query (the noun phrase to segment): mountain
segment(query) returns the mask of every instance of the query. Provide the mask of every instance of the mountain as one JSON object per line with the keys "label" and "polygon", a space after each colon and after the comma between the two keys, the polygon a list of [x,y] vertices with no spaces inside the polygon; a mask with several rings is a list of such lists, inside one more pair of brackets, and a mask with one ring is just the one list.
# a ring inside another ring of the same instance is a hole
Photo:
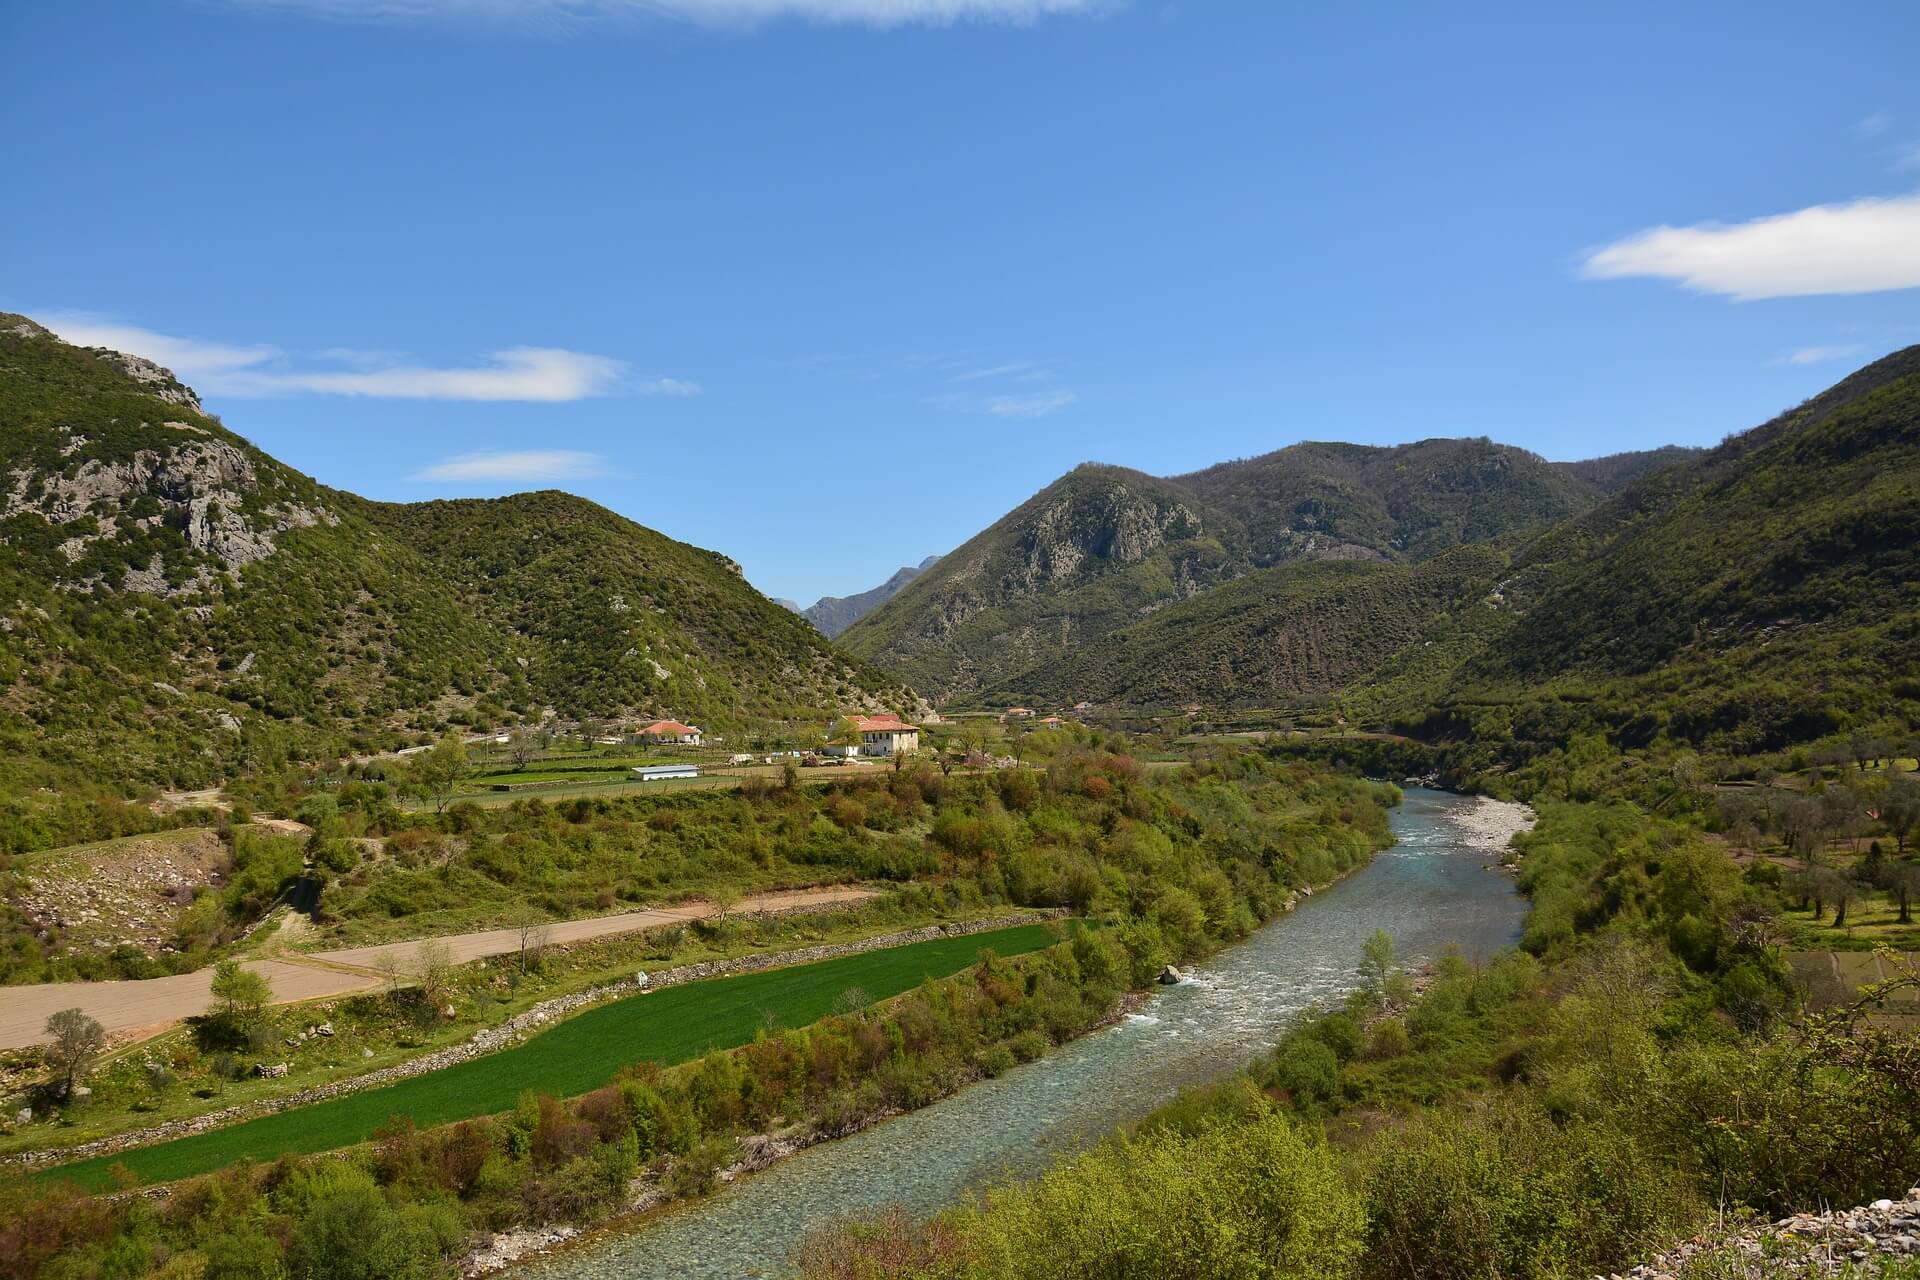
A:
{"label": "mountain", "polygon": [[1578,698],[1643,740],[1662,732],[1735,750],[1772,749],[1853,726],[1906,717],[1920,692],[1920,473],[1920,345],[1879,360],[1793,410],[1689,461],[1645,475],[1594,510],[1549,531],[1516,553],[1508,592],[1517,607],[1505,633],[1463,661],[1446,701],[1468,720],[1487,702],[1511,701],[1518,690],[1534,701]]}
{"label": "mountain", "polygon": [[990,701],[1062,706],[1078,701],[1151,707],[1289,704],[1337,693],[1379,672],[1396,654],[1426,637],[1427,629],[1465,609],[1496,610],[1492,595],[1507,563],[1506,556],[1488,543],[1455,548],[1420,564],[1394,564],[1376,560],[1298,561],[1252,572],[1109,634],[1100,645],[1074,648],[986,693]]}
{"label": "mountain", "polygon": [[934,555],[926,558],[917,566],[904,566],[878,587],[847,597],[822,597],[806,609],[795,608],[829,638],[837,637],[841,632],[890,598],[936,563],[941,557]]}
{"label": "mountain", "polygon": [[70,346],[24,317],[0,315],[0,439],[7,473],[0,486],[0,712],[0,783],[59,777],[120,784],[209,785],[238,765],[338,754],[460,724],[507,724],[550,707],[568,718],[677,715],[719,730],[765,720],[823,717],[843,707],[913,709],[916,698],[900,681],[836,650],[807,623],[752,590],[728,558],[669,539],[577,497],[549,491],[489,501],[381,504],[328,488],[278,462],[223,426],[168,372],[140,358]]}
{"label": "mountain", "polygon": [[[1920,352],[1920,346],[1884,358],[1781,417],[1707,450],[1663,451],[1555,468],[1613,494],[1545,527],[1476,540],[1418,561],[1285,562],[1236,577],[1109,634],[983,685],[987,700],[1059,704],[1079,700],[1145,708],[1181,706],[1260,708],[1326,701],[1350,723],[1408,730],[1420,737],[1506,744],[1515,759],[1598,732],[1630,751],[1669,741],[1730,754],[1772,751],[1851,730],[1900,738],[1920,711]],[[1336,545],[1357,545],[1366,515],[1350,505]],[[1416,493],[1428,513],[1447,511],[1446,485],[1439,501]],[[1235,508],[1258,526],[1260,507],[1242,499]],[[1453,525],[1462,538],[1486,525]]]}
{"label": "mountain", "polygon": [[1413,565],[1467,543],[1515,539],[1592,506],[1606,496],[1600,484],[1527,452],[1481,439],[1435,440],[1393,447],[1310,443],[1168,479],[1093,463],[1078,468],[972,539],[838,637],[841,643],[938,699],[975,698],[1010,688],[1046,689],[1076,666],[1061,661],[1156,613],[1256,571],[1301,561],[1369,561],[1393,565]]}
{"label": "mountain", "polygon": [[1087,464],[1075,469],[947,556],[885,603],[842,633],[838,642],[934,696],[948,698],[978,691],[1075,645],[1089,643],[1161,606],[1246,571],[1245,536],[1239,527],[1172,482],[1122,468]]}
{"label": "mountain", "polygon": [[1600,495],[1597,487],[1531,453],[1481,439],[1429,439],[1391,448],[1308,442],[1254,458],[1220,464],[1173,481],[1245,527],[1252,563],[1267,565],[1298,558],[1359,558],[1418,561],[1470,542],[1483,541],[1556,521],[1590,506]]}
{"label": "mountain", "polygon": [[1705,453],[1705,449],[1668,445],[1651,450],[1629,451],[1586,460],[1551,463],[1552,467],[1579,480],[1606,495],[1613,495],[1648,473],[1697,459]]}

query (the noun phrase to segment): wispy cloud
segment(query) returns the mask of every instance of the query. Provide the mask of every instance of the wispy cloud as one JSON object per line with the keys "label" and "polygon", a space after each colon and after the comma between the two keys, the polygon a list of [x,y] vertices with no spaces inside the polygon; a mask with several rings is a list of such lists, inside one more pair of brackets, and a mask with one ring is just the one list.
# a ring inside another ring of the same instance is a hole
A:
{"label": "wispy cloud", "polygon": [[1821,205],[1741,223],[1652,228],[1587,253],[1581,271],[1589,279],[1649,277],[1675,280],[1697,292],[1727,295],[1739,301],[1824,294],[1854,294],[1920,287],[1920,194],[1894,198],[1868,198],[1842,204]]}
{"label": "wispy cloud", "polygon": [[448,367],[413,364],[397,353],[338,347],[297,358],[271,344],[238,345],[166,334],[81,313],[55,313],[45,323],[65,340],[83,346],[103,346],[152,359],[204,393],[215,396],[266,398],[308,394],[422,400],[564,402],[621,393],[673,396],[693,396],[702,390],[696,382],[667,377],[630,377],[626,363],[609,357],[550,347],[516,346],[492,352],[483,363]]}
{"label": "wispy cloud", "polygon": [[1028,373],[1036,368],[1032,361],[1018,361],[988,367],[972,369],[955,375],[948,380],[955,383],[961,383],[1006,377]]}
{"label": "wispy cloud", "polygon": [[413,479],[430,481],[522,483],[526,482],[574,480],[603,474],[604,458],[598,454],[566,450],[480,452],[457,455],[426,467],[414,475]]}
{"label": "wispy cloud", "polygon": [[1062,388],[1026,395],[1006,395],[990,397],[985,404],[986,412],[1003,417],[1036,418],[1051,414],[1067,407],[1078,400],[1076,392]]}
{"label": "wispy cloud", "polygon": [[1895,170],[1903,171],[1920,170],[1920,140],[1902,144],[1894,148],[1893,153],[1892,165]]}
{"label": "wispy cloud", "polygon": [[1808,365],[1850,358],[1858,355],[1865,350],[1864,345],[1856,344],[1819,345],[1801,347],[1776,359],[1773,364]]}
{"label": "wispy cloud", "polygon": [[1886,132],[1892,126],[1892,116],[1887,111],[1877,111],[1859,119],[1853,127],[1856,132],[1866,137],[1876,137]]}
{"label": "wispy cloud", "polygon": [[912,25],[941,26],[977,21],[1024,24],[1059,15],[1089,14],[1111,7],[1118,0],[228,0],[235,7],[261,11],[305,13],[335,20],[386,22],[437,20],[535,23],[546,29],[566,29],[609,18],[663,18],[720,27],[752,27],[772,21],[797,20],[829,25],[858,25],[885,29]]}

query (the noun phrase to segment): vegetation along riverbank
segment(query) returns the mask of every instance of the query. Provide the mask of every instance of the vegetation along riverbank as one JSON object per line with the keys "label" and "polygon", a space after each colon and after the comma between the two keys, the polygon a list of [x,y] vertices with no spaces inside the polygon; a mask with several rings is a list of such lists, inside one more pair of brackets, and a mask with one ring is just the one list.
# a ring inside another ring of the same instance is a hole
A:
{"label": "vegetation along riverbank", "polygon": [[[374,1274],[425,1274],[480,1233],[530,1224],[592,1221],[631,1202],[631,1182],[645,1170],[667,1195],[699,1192],[736,1159],[740,1137],[777,1131],[844,1132],[889,1109],[916,1107],[1099,1024],[1125,990],[1152,982],[1163,966],[1231,941],[1280,911],[1298,890],[1329,881],[1385,845],[1391,789],[1245,753],[1178,770],[1148,771],[1126,756],[1090,751],[992,780],[993,801],[976,816],[934,814],[955,871],[987,896],[1076,909],[1107,924],[1064,940],[1019,937],[1040,949],[1012,957],[981,950],[981,939],[955,940],[964,971],[932,982],[901,970],[895,950],[850,958],[831,981],[786,969],[709,984],[739,990],[759,980],[805,986],[751,991],[726,1013],[726,1028],[693,1025],[706,1002],[659,1030],[660,1045],[637,1046],[618,1023],[624,1007],[657,1008],[700,988],[685,986],[586,1012],[522,1046],[394,1087],[422,1090],[397,1117],[372,1091],[256,1122],[299,1122],[256,1153],[212,1148],[256,1139],[247,1124],[166,1146],[124,1153],[135,1181],[226,1166],[162,1199],[101,1197],[62,1177],[45,1186],[8,1185],[4,1253],[12,1275],[30,1275],[62,1258],[92,1269],[108,1256],[138,1256],[145,1267],[187,1254],[209,1274],[243,1258],[298,1275],[334,1275],[322,1258],[361,1257]],[[342,1109],[330,1142],[372,1139],[340,1158],[291,1155],[327,1106]],[[541,1051],[543,1090],[520,1092],[494,1063]],[[601,1045],[598,1055],[540,1047],[555,1036]],[[701,1053],[723,1031],[747,1043]],[[111,1167],[83,1172],[113,1183]]]}

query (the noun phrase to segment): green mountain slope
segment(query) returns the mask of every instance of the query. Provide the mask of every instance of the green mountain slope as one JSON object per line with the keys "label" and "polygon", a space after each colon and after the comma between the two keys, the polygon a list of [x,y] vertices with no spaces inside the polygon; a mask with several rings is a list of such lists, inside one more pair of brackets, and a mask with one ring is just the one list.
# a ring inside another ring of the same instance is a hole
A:
{"label": "green mountain slope", "polygon": [[1901,705],[1920,695],[1920,349],[1912,347],[1868,367],[1806,404],[1683,465],[1650,474],[1600,507],[1547,533],[1516,555],[1512,595],[1521,603],[1510,629],[1462,665],[1448,702],[1456,709],[1524,701],[1580,703],[1615,728],[1633,721],[1638,739],[1663,732],[1736,750],[1769,748],[1904,714]]}
{"label": "green mountain slope", "polygon": [[1598,487],[1528,452],[1481,439],[1432,439],[1390,448],[1308,442],[1252,459],[1229,462],[1178,478],[1174,481],[1246,528],[1252,560],[1262,565],[1329,553],[1419,561],[1468,542],[1482,541],[1553,522],[1586,508],[1599,496]]}
{"label": "green mountain slope", "polygon": [[839,641],[936,698],[976,698],[1014,688],[1049,689],[1065,678],[1061,662],[1155,613],[1262,568],[1297,561],[1416,563],[1467,543],[1519,537],[1591,506],[1603,497],[1603,486],[1518,449],[1474,439],[1425,441],[1391,448],[1311,443],[1165,480],[1116,467],[1083,465],[990,527],[843,633]]}
{"label": "green mountain slope", "polygon": [[989,693],[994,699],[1064,706],[1079,700],[1151,707],[1177,706],[1192,702],[1213,706],[1272,706],[1333,693],[1367,679],[1395,655],[1423,639],[1427,629],[1448,625],[1457,612],[1499,610],[1493,591],[1506,565],[1505,555],[1489,544],[1461,547],[1415,566],[1366,561],[1296,562],[1254,572],[1109,635],[1101,645],[1076,650]]}
{"label": "green mountain slope", "polygon": [[853,704],[900,707],[912,696],[898,681],[838,653],[801,620],[754,592],[725,558],[668,540],[584,501],[555,493],[413,507],[376,504],[327,488],[273,460],[204,412],[190,390],[144,360],[69,346],[21,316],[0,316],[0,543],[0,785],[210,785],[234,769],[328,755],[454,725],[507,722],[551,706],[564,716],[687,715],[725,725]]}
{"label": "green mountain slope", "polygon": [[1134,621],[1163,604],[1184,598],[1246,570],[1243,531],[1171,483],[1122,468],[1083,464],[941,560],[839,636],[841,645],[876,662],[931,696],[948,697],[980,689]]}

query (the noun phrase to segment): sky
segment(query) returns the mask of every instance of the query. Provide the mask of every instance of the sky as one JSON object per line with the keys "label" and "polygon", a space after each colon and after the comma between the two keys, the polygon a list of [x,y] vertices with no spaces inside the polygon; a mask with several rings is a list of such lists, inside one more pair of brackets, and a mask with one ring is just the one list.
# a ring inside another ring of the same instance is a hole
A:
{"label": "sky", "polygon": [[323,483],[394,502],[564,487],[680,539],[731,554],[764,592],[802,602],[875,586],[900,566],[955,547],[1077,463],[1102,460],[1166,476],[1312,439],[1380,443],[1480,434],[1561,460],[1669,443],[1706,444],[1763,421],[1920,333],[1920,4],[1387,4],[1074,0],[26,0],[0,6],[0,82],[8,86],[0,224],[0,309],[26,312],[72,340],[130,349],[173,367],[234,430]]}

